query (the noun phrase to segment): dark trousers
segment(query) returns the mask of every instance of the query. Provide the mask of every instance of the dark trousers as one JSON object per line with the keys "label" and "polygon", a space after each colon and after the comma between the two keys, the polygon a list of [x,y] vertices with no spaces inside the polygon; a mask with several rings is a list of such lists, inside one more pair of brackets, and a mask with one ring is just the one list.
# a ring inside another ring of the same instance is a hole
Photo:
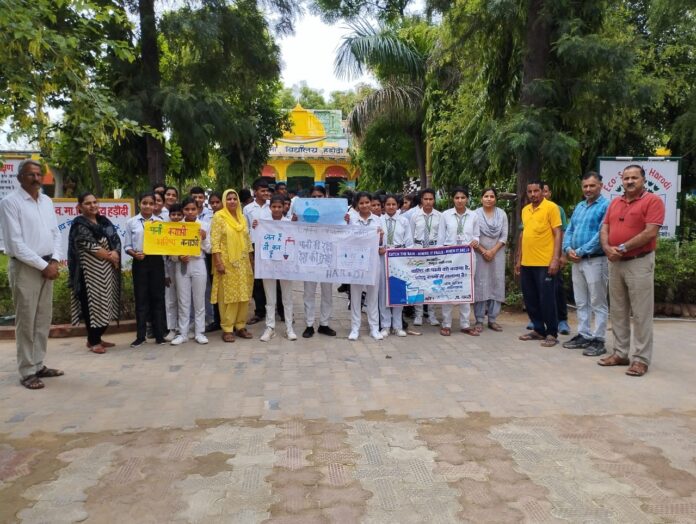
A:
{"label": "dark trousers", "polygon": [[108,326],[98,327],[91,327],[89,310],[86,287],[84,281],[82,281],[80,293],[77,295],[80,302],[83,317],[86,326],[88,342],[89,346],[95,346],[101,343],[101,338]]}
{"label": "dark trousers", "polygon": [[528,314],[534,326],[534,330],[543,336],[549,335],[558,336],[558,316],[556,300],[557,286],[556,276],[548,275],[548,267],[540,267],[522,266],[520,278],[524,302]]}
{"label": "dark trousers", "polygon": [[134,259],[132,268],[137,332],[137,339],[146,339],[146,325],[149,318],[152,323],[153,334],[156,340],[160,341],[164,338],[166,322],[164,291],[165,287],[163,258],[158,255],[146,255],[144,259],[140,261]]}
{"label": "dark trousers", "polygon": [[567,304],[563,276],[560,269],[556,276],[557,287],[556,292],[556,297],[557,311],[558,321],[567,321],[568,317]]}
{"label": "dark trousers", "polygon": [[263,287],[263,279],[254,279],[252,294],[254,300],[255,306],[254,315],[259,318],[264,318],[266,315],[266,300],[265,293]]}

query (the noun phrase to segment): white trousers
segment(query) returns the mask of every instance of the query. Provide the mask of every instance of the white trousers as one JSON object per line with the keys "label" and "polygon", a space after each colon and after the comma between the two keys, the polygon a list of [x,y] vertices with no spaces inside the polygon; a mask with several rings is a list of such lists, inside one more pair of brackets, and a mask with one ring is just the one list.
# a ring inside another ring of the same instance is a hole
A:
{"label": "white trousers", "polygon": [[379,286],[375,285],[371,286],[369,285],[351,284],[350,288],[351,294],[351,331],[358,332],[361,325],[361,300],[362,292],[366,291],[366,303],[368,323],[371,332],[379,331],[378,289]]}
{"label": "white trousers", "polygon": [[[424,314],[424,304],[419,304],[414,306],[415,310],[415,317],[422,319]],[[428,318],[432,319],[435,318],[436,320],[435,306],[429,303],[428,308]]]}
{"label": "white trousers", "polygon": [[[459,311],[460,329],[468,328],[470,325],[469,319],[470,311],[470,303],[463,303],[459,304],[458,303]],[[452,322],[452,312],[455,305],[453,304],[442,304],[442,327],[451,328]]]}
{"label": "white trousers", "polygon": [[287,332],[293,332],[293,303],[292,296],[293,282],[288,280],[263,279],[263,286],[266,299],[266,325],[268,328],[275,329],[275,323],[277,296],[277,289],[276,282],[280,283],[286,328]]}
{"label": "white trousers", "polygon": [[[317,282],[313,282],[305,281],[303,294],[304,310],[307,327],[313,327],[315,321],[316,311],[315,298]],[[328,326],[332,311],[332,299],[333,283],[321,283],[320,302],[320,317],[319,326]],[[283,296],[285,296],[285,292],[283,289]]]}
{"label": "white trousers", "polygon": [[403,327],[402,310],[402,306],[387,307],[387,294],[386,269],[384,261],[384,255],[382,255],[381,270],[379,289],[379,307],[380,323],[383,329],[387,329],[392,328],[396,330],[401,330]]}
{"label": "white trousers", "polygon": [[177,303],[178,315],[178,326],[179,332],[182,336],[187,337],[191,318],[191,303],[193,303],[194,331],[195,335],[204,334],[205,330],[205,290],[207,278],[207,274],[192,271],[188,271],[183,276],[178,265],[174,271],[176,282],[176,290],[178,299]]}

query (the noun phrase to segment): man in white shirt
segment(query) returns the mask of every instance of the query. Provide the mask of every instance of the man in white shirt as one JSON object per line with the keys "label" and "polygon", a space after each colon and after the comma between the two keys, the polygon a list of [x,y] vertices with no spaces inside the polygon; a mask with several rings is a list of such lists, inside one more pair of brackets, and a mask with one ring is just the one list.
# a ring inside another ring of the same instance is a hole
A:
{"label": "man in white shirt", "polygon": [[[252,223],[256,220],[263,218],[262,213],[269,207],[270,191],[268,184],[264,179],[260,178],[253,183],[254,197],[254,201],[246,205],[243,209],[243,213],[246,219],[252,243],[254,245],[254,233],[252,229]],[[250,325],[257,323],[265,317],[266,313],[266,299],[264,291],[262,279],[254,279],[254,284],[252,294],[255,305],[255,311],[253,317],[247,322]]]}
{"label": "man in white shirt", "polygon": [[41,192],[43,172],[39,162],[29,159],[20,163],[18,174],[19,187],[0,202],[0,219],[5,245],[5,252],[10,258],[8,266],[8,277],[15,307],[16,342],[18,367],[22,385],[29,389],[41,389],[45,386],[41,379],[64,375],[63,371],[47,368],[44,364],[48,336],[52,318],[53,281],[59,276],[59,258],[61,239],[51,199]]}

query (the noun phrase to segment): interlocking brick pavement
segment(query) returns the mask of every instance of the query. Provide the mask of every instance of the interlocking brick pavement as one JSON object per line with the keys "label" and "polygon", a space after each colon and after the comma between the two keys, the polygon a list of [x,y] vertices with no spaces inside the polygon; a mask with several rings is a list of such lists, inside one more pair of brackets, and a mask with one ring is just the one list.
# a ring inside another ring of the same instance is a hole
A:
{"label": "interlocking brick pavement", "polygon": [[[655,325],[655,361],[645,378],[625,377],[625,368],[604,369],[578,352],[517,341],[526,321],[522,315],[503,314],[504,333],[486,331],[478,338],[457,333],[446,339],[430,326],[423,326],[423,336],[374,341],[364,332],[358,342],[348,342],[349,315],[343,295],[334,298],[336,339],[320,335],[291,342],[279,336],[266,344],[255,340],[223,344],[215,333],[206,347],[191,342],[177,347],[149,344],[135,351],[128,347],[132,334],[107,336],[118,345],[102,357],[86,352],[83,339],[51,339],[47,364],[66,370],[65,377],[47,379],[44,391],[29,391],[18,384],[13,342],[0,342],[0,522],[268,522],[283,523],[340,522],[696,522],[696,387],[692,386],[696,368],[696,324],[658,321]],[[301,287],[293,295],[302,325]],[[264,326],[258,324],[251,329],[257,338]]]}

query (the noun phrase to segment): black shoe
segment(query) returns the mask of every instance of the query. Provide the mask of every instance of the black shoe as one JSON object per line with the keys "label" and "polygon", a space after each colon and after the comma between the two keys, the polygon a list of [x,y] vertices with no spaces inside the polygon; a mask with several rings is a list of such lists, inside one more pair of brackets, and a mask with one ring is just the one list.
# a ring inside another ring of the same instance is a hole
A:
{"label": "black shoe", "polygon": [[347,293],[349,290],[349,285],[347,284],[341,284],[337,289],[338,292],[341,293]]}
{"label": "black shoe", "polygon": [[302,334],[302,337],[305,338],[311,338],[314,334],[314,329],[312,326],[308,326],[304,331]]}
{"label": "black shoe", "polygon": [[607,353],[605,346],[603,341],[599,339],[594,339],[587,348],[583,351],[583,355],[593,357],[599,356]]}
{"label": "black shoe", "polygon": [[214,322],[209,324],[205,327],[205,332],[208,333],[212,332],[219,331],[221,328],[220,324]]}
{"label": "black shoe", "polygon": [[157,339],[155,342],[156,345],[165,345],[167,344],[166,340],[162,339]]}
{"label": "black shoe", "polygon": [[569,349],[585,349],[589,347],[592,343],[592,339],[588,339],[579,334],[562,344],[563,347]]}
{"label": "black shoe", "polygon": [[137,339],[133,341],[130,345],[131,348],[137,348],[141,346],[145,343],[145,339],[143,339],[137,338]]}
{"label": "black shoe", "polygon": [[334,330],[328,326],[322,326],[320,325],[318,329],[318,333],[323,334],[329,336],[336,336],[336,331]]}

